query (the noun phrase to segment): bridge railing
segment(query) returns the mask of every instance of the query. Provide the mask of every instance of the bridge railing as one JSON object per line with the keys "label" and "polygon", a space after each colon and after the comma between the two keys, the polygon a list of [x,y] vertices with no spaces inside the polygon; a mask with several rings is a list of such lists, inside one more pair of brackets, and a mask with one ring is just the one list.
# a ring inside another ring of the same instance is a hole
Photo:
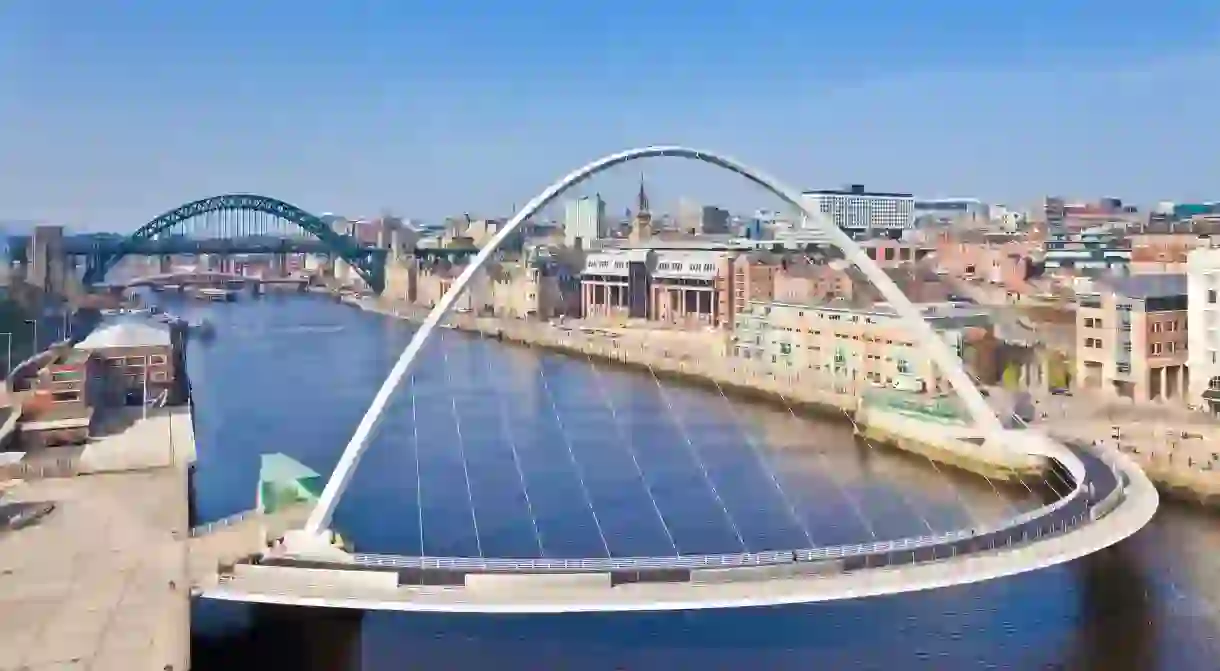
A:
{"label": "bridge railing", "polygon": [[[1084,482],[1078,482],[1068,494],[1048,504],[1015,516],[993,527],[979,527],[885,541],[786,551],[653,557],[589,558],[479,558],[411,556],[365,553],[354,554],[353,561],[359,565],[377,568],[487,572],[601,572],[677,569],[707,569],[763,566],[799,562],[813,562],[859,559],[864,565],[892,563],[893,556],[908,556],[915,562],[920,551],[943,549],[956,556],[959,546],[965,551],[1013,546],[1042,538],[1048,534],[1065,531],[1088,519],[1098,519],[1094,512],[1101,504],[1090,507]],[[1117,473],[1116,486],[1102,501],[1111,510],[1122,500],[1124,483],[1120,467],[1104,459],[1106,466]]]}
{"label": "bridge railing", "polygon": [[190,532],[190,537],[200,537],[221,530],[239,523],[262,515],[261,511],[254,509],[250,509],[209,522],[192,528]]}
{"label": "bridge railing", "polygon": [[1050,521],[1048,532],[1073,526],[1085,518],[1087,501],[1081,497],[1084,488],[1078,485],[1071,493],[1055,502],[1015,517],[991,529],[975,528],[887,541],[785,551],[657,557],[587,558],[566,559],[560,558],[487,558],[429,557],[363,553],[355,554],[353,560],[359,565],[392,569],[432,569],[458,571],[518,572],[574,571],[583,572],[661,569],[701,569],[763,566],[796,562],[815,562],[910,553],[947,546],[952,553],[957,553],[953,545],[966,541],[994,548],[1045,536],[1039,520]]}
{"label": "bridge railing", "polygon": [[78,474],[80,470],[79,459],[65,457],[52,460],[43,460],[31,462],[21,461],[0,466],[0,481],[24,479],[40,479],[70,477]]}

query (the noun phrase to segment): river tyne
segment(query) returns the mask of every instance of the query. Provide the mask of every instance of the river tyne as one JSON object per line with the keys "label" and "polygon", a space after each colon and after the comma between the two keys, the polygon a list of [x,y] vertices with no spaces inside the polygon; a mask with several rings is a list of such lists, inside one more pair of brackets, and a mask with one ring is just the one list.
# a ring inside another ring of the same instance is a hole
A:
{"label": "river tyne", "polygon": [[[760,407],[652,377],[446,331],[392,404],[336,515],[335,524],[362,551],[457,556],[587,556],[730,552],[887,539],[966,526],[1036,504],[1040,489],[998,485],[852,439],[850,423],[797,418],[781,408]],[[539,616],[459,616],[305,610],[289,613],[203,600],[194,606],[193,667],[204,671],[279,668],[345,670],[436,669],[558,670],[565,669],[931,669],[1199,670],[1220,668],[1220,518],[1201,510],[1165,502],[1151,526],[1115,548],[1070,564],[1007,579],[922,593],[804,606],[682,613]],[[206,521],[253,506],[261,453],[283,452],[324,473],[331,469],[372,397],[413,330],[411,325],[314,296],[273,296],[210,306],[158,298],[172,312],[206,317],[217,327],[215,339],[191,343],[187,358],[194,389],[199,459],[194,490],[197,519]]]}

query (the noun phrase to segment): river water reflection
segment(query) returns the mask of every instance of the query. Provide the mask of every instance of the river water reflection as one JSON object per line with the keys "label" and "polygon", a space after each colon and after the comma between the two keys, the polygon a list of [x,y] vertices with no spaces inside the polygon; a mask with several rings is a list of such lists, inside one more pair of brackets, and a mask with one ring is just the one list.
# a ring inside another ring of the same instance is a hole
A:
{"label": "river water reflection", "polygon": [[[711,392],[658,384],[651,376],[591,366],[586,362],[447,333],[395,400],[336,515],[336,525],[364,551],[484,556],[586,556],[729,552],[895,538],[994,520],[1039,503],[1040,488],[1001,485],[939,469],[925,460],[855,443],[846,423],[799,419],[781,409],[752,407]],[[1111,551],[1061,567],[979,585],[851,602],[730,612],[534,617],[489,617],[282,611],[203,602],[196,605],[195,668],[266,668],[267,663],[317,669],[735,669],[763,664],[770,668],[978,669],[1217,669],[1213,638],[1220,625],[1217,547],[1220,533],[1211,515],[1169,505],[1150,528]],[[192,344],[189,360],[195,391],[200,459],[196,480],[196,511],[205,520],[251,507],[261,452],[284,452],[322,472],[329,471],[388,368],[411,334],[408,325],[318,298],[272,296],[225,305],[167,304],[171,311],[205,315],[218,327],[214,342]]]}

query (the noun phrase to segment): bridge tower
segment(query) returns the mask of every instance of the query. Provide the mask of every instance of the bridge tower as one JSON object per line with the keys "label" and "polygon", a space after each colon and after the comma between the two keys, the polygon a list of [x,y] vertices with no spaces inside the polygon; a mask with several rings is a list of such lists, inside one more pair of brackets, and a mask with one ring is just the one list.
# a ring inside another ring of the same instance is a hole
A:
{"label": "bridge tower", "polygon": [[271,269],[272,273],[272,277],[279,278],[286,277],[288,274],[288,261],[287,254],[281,252],[273,255],[272,260],[272,265]]}
{"label": "bridge tower", "polygon": [[28,245],[26,283],[37,287],[50,295],[62,295],[66,279],[67,257],[64,251],[64,228],[60,226],[37,226],[30,237]]}

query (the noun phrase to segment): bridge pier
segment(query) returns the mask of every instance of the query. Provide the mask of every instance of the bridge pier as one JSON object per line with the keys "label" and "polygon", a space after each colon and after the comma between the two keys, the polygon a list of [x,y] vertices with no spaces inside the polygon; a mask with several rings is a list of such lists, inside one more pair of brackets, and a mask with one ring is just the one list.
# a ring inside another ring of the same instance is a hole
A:
{"label": "bridge pier", "polygon": [[362,645],[363,611],[355,609],[323,608],[303,608],[292,606],[257,604],[252,607],[250,631],[251,657],[260,668],[298,669],[302,671],[328,671],[334,669],[357,669],[362,667]]}

